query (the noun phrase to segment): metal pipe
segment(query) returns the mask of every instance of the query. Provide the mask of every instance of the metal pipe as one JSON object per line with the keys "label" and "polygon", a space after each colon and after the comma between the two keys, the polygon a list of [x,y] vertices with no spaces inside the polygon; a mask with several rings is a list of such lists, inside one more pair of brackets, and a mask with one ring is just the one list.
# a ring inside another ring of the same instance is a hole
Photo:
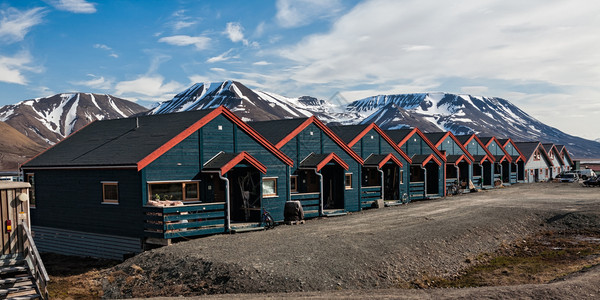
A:
{"label": "metal pipe", "polygon": [[210,173],[217,174],[221,180],[225,181],[225,194],[226,200],[225,198],[226,204],[226,224],[227,232],[231,232],[230,211],[230,192],[229,194],[230,188],[230,183],[228,179],[222,175],[220,171],[203,171],[203,173]]}
{"label": "metal pipe", "polygon": [[320,201],[319,214],[321,217],[324,213],[324,208],[323,185],[323,177],[321,173],[315,168],[311,169],[314,170],[315,174],[320,178],[319,183],[320,181],[320,194],[319,192]]}
{"label": "metal pipe", "polygon": [[426,198],[427,194],[427,169],[425,167],[421,166],[421,168],[424,172],[424,198]]}
{"label": "metal pipe", "polygon": [[383,169],[382,171],[379,167],[378,170],[380,172],[381,176],[381,199],[384,200],[385,200],[384,193],[384,174]]}

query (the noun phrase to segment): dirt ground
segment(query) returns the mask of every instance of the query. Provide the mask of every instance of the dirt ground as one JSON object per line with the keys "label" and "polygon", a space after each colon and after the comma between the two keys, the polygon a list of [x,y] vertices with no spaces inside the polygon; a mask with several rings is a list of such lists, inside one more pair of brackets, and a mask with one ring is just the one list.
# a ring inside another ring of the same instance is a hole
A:
{"label": "dirt ground", "polygon": [[[526,184],[435,200],[415,202],[405,205],[355,213],[340,217],[309,220],[305,225],[279,226],[272,230],[230,235],[219,235],[191,240],[143,253],[111,268],[89,275],[103,289],[96,294],[109,298],[196,296],[211,294],[208,299],[273,299],[287,297],[302,299],[359,298],[533,298],[596,298],[600,296],[600,189],[581,187],[577,184],[541,183]],[[485,286],[472,288],[455,288],[463,286]],[[514,256],[525,258],[515,263]]]}

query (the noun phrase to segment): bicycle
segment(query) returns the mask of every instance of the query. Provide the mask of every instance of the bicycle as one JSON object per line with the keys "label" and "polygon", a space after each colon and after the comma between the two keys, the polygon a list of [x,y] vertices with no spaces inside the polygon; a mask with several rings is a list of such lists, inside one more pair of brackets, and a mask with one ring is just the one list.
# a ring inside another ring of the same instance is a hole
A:
{"label": "bicycle", "polygon": [[273,219],[270,213],[264,209],[263,210],[261,221],[261,225],[265,228],[265,230],[271,229],[275,227],[275,224]]}

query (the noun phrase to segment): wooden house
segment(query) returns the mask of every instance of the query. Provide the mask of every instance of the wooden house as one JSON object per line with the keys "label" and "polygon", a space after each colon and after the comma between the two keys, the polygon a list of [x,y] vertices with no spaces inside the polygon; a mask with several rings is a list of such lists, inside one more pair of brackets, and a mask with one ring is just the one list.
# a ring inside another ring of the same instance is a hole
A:
{"label": "wooden house", "polygon": [[553,166],[552,161],[540,142],[516,142],[515,144],[525,157],[525,181],[530,183],[533,182],[539,182],[546,181],[551,178],[550,175],[550,170]]}
{"label": "wooden house", "polygon": [[407,154],[411,159],[409,187],[409,199],[412,200],[435,198],[445,196],[446,192],[445,175],[445,170],[446,158],[427,138],[418,128],[410,129],[388,130],[385,132],[399,148]]}
{"label": "wooden house", "polygon": [[563,145],[555,145],[555,146],[560,154],[560,156],[564,163],[562,172],[566,171],[573,170],[575,166],[575,164],[571,157],[567,148]]}
{"label": "wooden house", "polygon": [[552,180],[554,178],[564,170],[565,164],[561,157],[561,155],[557,148],[556,148],[554,144],[550,143],[544,143],[546,144],[542,144],[551,161],[553,166],[549,169],[549,176]]}
{"label": "wooden house", "polygon": [[435,133],[426,133],[425,135],[434,145],[440,152],[446,155],[446,187],[448,187],[456,182],[462,186],[468,191],[468,184],[472,179],[473,166],[474,158],[454,135],[450,132],[437,132]]}
{"label": "wooden house", "polygon": [[174,238],[206,235],[260,227],[263,210],[269,211],[276,221],[282,221],[285,203],[288,199],[289,171],[294,162],[226,108],[221,107],[214,109],[93,122],[28,162],[22,167],[24,172],[34,183],[36,201],[31,220],[38,245],[44,251],[115,258],[122,258],[123,254],[140,252],[144,243],[167,244]]}
{"label": "wooden house", "polygon": [[306,217],[329,216],[343,214],[348,212],[361,210],[360,199],[360,188],[361,168],[364,160],[348,146],[323,123],[314,116],[309,118],[251,122],[247,123],[294,161],[293,166],[290,171],[290,200],[295,201],[300,201]]}
{"label": "wooden house", "polygon": [[525,181],[525,173],[524,169],[525,161],[525,157],[520,151],[517,147],[512,139],[508,138],[509,139],[498,139],[501,145],[504,149],[511,157],[511,161],[508,168],[503,168],[503,180],[504,182],[508,176],[508,183],[512,184]]}
{"label": "wooden house", "polygon": [[456,138],[474,158],[473,165],[472,181],[475,187],[481,189],[493,187],[493,168],[494,158],[485,145],[474,133],[469,135],[457,135]]}
{"label": "wooden house", "polygon": [[408,202],[409,175],[411,160],[376,124],[372,123],[367,125],[329,126],[334,133],[338,136],[355,152],[363,158],[364,162],[362,167],[360,184],[361,188],[361,208],[370,207],[375,199],[382,199],[389,205]]}
{"label": "wooden house", "polygon": [[502,184],[510,184],[510,165],[512,161],[511,157],[505,150],[500,143],[496,137],[479,137],[486,147],[490,153],[494,157],[493,170],[493,174],[494,186],[498,186]]}

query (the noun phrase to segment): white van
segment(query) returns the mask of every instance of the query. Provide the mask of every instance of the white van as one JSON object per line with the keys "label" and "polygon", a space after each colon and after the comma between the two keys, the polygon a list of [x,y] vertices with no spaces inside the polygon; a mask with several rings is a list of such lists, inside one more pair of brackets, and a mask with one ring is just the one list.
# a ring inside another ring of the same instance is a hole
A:
{"label": "white van", "polygon": [[573,170],[566,172],[569,173],[573,173],[578,174],[581,179],[585,180],[589,178],[595,177],[597,176],[595,172],[591,169],[581,169],[579,170]]}

